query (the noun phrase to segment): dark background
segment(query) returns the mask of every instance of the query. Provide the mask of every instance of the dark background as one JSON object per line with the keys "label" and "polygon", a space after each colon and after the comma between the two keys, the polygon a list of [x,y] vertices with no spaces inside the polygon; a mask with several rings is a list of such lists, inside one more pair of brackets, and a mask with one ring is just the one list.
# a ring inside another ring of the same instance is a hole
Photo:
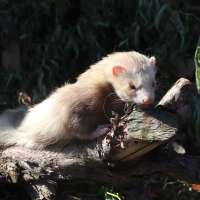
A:
{"label": "dark background", "polygon": [[50,91],[68,81],[73,82],[78,74],[85,70],[88,66],[107,54],[116,51],[124,51],[135,50],[148,55],[155,55],[158,61],[159,70],[158,77],[160,87],[165,89],[175,80],[181,76],[193,78],[193,57],[197,42],[200,29],[200,22],[198,1],[170,0],[91,0],[84,1],[77,0],[0,0],[0,53],[1,57],[0,68],[0,109],[7,107],[12,107],[17,105],[17,96],[20,91],[26,91],[32,98],[35,103],[46,97]]}

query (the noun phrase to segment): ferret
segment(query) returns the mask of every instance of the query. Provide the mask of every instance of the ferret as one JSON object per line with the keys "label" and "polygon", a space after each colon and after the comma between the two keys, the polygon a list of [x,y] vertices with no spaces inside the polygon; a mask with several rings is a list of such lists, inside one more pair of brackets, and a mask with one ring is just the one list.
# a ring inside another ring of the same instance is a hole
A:
{"label": "ferret", "polygon": [[[135,51],[128,52],[119,52],[111,54],[94,64],[87,70],[78,77],[76,82],[72,84],[67,84],[57,89],[48,97],[40,103],[28,109],[22,121],[16,125],[12,125],[9,120],[2,116],[0,118],[0,145],[6,146],[14,145],[37,149],[42,149],[52,145],[64,143],[66,144],[73,139],[90,140],[94,139],[105,133],[104,125],[109,123],[109,118],[114,110],[119,113],[123,111],[125,103],[130,102],[143,107],[148,107],[154,102],[155,94],[155,87],[156,61],[155,57],[148,57]],[[5,126],[2,125],[1,121],[5,123]]]}

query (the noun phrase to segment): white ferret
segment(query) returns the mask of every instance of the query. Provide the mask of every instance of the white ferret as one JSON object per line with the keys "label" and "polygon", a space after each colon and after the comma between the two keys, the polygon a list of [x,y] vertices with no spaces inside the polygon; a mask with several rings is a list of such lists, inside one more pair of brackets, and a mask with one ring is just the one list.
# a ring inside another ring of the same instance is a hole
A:
{"label": "white ferret", "polygon": [[149,57],[134,51],[129,52],[120,52],[109,55],[90,67],[90,68],[80,75],[74,84],[67,84],[59,88],[43,101],[29,109],[25,115],[22,121],[15,126],[14,123],[14,117],[8,117],[12,115],[3,114],[0,118],[0,145],[6,146],[11,145],[24,146],[30,148],[41,149],[53,144],[66,143],[72,139],[93,139],[106,132],[100,128],[102,124],[108,124],[112,111],[121,112],[125,102],[131,102],[143,106],[148,106],[153,103],[155,90],[155,77],[156,71],[155,62],[155,57]]}

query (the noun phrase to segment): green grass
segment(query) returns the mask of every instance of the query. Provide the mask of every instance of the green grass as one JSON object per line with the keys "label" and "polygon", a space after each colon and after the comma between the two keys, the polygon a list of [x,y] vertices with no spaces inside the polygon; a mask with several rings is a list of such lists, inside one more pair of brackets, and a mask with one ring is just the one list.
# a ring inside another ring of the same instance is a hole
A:
{"label": "green grass", "polygon": [[182,200],[198,200],[200,197],[200,193],[196,191],[192,191],[192,190],[191,186],[187,183],[177,179],[169,177],[157,175],[152,175],[154,176],[144,178],[144,182],[146,190],[149,191],[150,196],[154,199],[152,200],[160,200],[158,199],[167,200],[177,200],[175,199]]}

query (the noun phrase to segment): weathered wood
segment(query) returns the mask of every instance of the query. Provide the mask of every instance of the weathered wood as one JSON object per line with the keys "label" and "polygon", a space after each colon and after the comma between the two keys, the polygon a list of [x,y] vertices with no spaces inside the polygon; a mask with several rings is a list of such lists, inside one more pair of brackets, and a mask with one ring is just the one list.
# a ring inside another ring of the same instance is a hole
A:
{"label": "weathered wood", "polygon": [[187,122],[187,120],[191,118],[191,108],[192,96],[195,96],[197,93],[195,85],[191,83],[188,79],[184,78],[179,78],[174,84],[167,92],[162,98],[157,105],[158,108],[164,108],[164,109],[174,113],[178,114],[182,121]]}
{"label": "weathered wood", "polygon": [[145,110],[136,109],[134,108],[130,115],[122,119],[124,123],[123,126],[125,126],[124,135],[125,133],[125,140],[124,138],[123,143],[124,149],[119,145],[115,145],[112,149],[109,159],[113,161],[123,161],[132,160],[142,156],[155,148],[164,142],[173,137],[176,133],[178,125],[178,121],[176,116],[164,111],[157,109]]}
{"label": "weathered wood", "polygon": [[[179,78],[174,84],[167,92],[162,98],[157,105],[158,106],[162,106],[167,107],[167,108],[175,111],[177,108],[177,107],[181,106],[178,104],[182,102],[180,101],[186,101],[192,98],[190,98],[186,96],[183,98],[180,96],[187,95],[188,91],[188,88],[184,92],[184,88],[186,87],[192,87],[192,83],[187,79],[183,78]],[[191,96],[191,93],[190,94]]]}
{"label": "weathered wood", "polygon": [[[55,188],[50,185],[49,187],[49,183],[54,182],[74,180],[79,179],[97,182],[105,184],[109,184],[122,189],[125,188],[133,181],[135,182],[134,177],[140,175],[147,175],[155,173],[160,173],[177,177],[177,178],[186,180],[191,183],[200,183],[200,176],[199,172],[200,162],[200,157],[182,156],[179,155],[171,157],[157,153],[155,158],[152,159],[155,155],[146,158],[136,163],[128,163],[117,166],[111,163],[105,163],[98,161],[94,162],[93,160],[85,160],[85,158],[71,158],[67,158],[66,155],[60,153],[50,152],[43,154],[45,152],[33,152],[47,157],[46,164],[43,157],[42,165],[37,159],[37,155],[30,157],[29,162],[27,159],[27,154],[22,161],[16,156],[12,159],[7,158],[1,159],[0,170],[1,178],[0,176],[0,181],[4,181],[17,182],[24,184],[24,187],[29,191],[40,188],[38,192],[39,193],[31,192],[33,199],[44,199],[39,197],[45,196],[45,199],[50,199],[55,194],[54,192]],[[21,154],[22,159],[25,153],[24,148],[19,151],[18,147],[18,153]],[[13,163],[14,158],[19,160]],[[11,153],[16,151],[16,149],[12,149]],[[26,152],[30,155],[31,152]],[[54,158],[51,161],[50,157]]]}

